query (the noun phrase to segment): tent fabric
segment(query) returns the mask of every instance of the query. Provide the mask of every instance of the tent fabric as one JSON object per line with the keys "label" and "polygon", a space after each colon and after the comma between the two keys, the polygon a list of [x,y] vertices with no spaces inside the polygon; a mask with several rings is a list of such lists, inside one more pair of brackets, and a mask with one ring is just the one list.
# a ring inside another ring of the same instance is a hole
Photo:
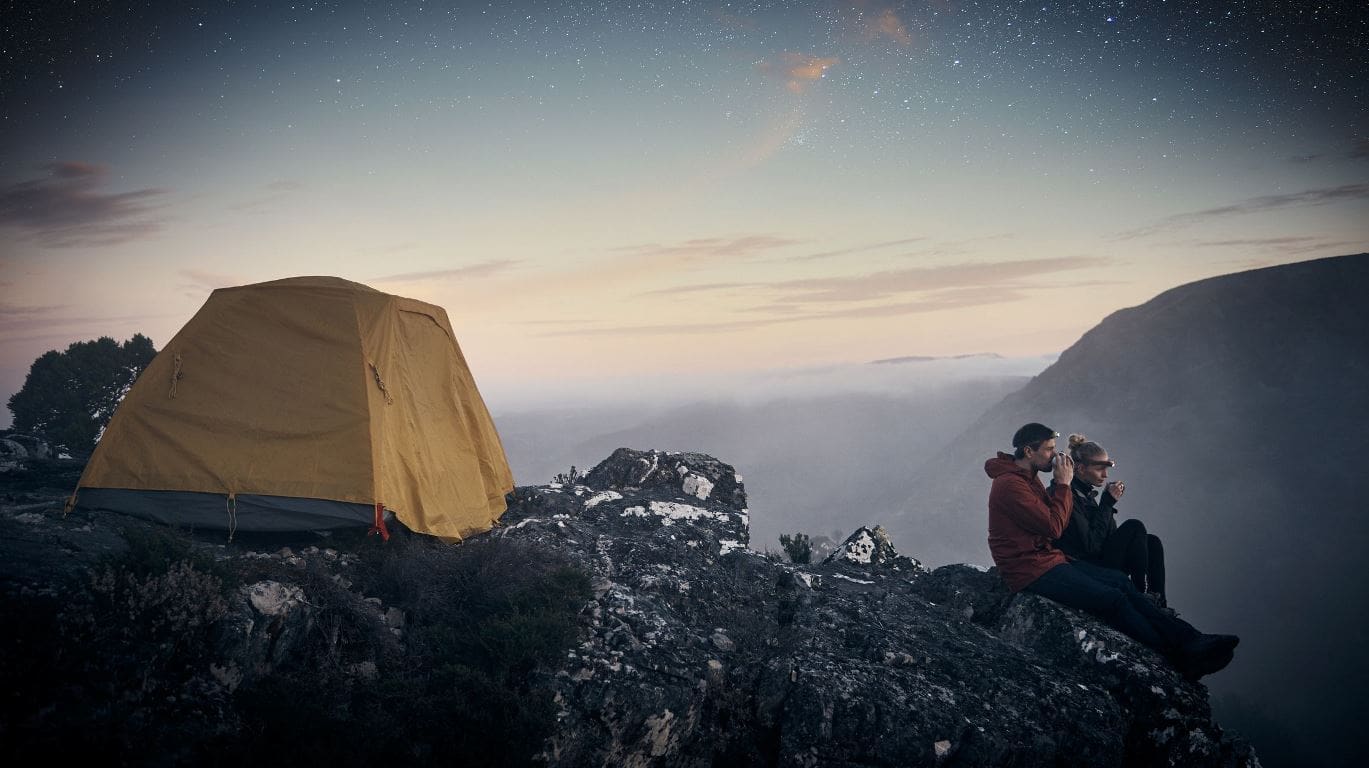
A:
{"label": "tent fabric", "polygon": [[[76,506],[96,508],[82,501],[81,489],[107,489],[304,499],[384,506],[412,530],[455,540],[491,528],[502,514],[514,481],[500,440],[443,308],[333,277],[302,277],[215,290],[200,310],[161,351],[134,384],[112,418],[77,485]],[[117,495],[104,494],[99,506],[106,508]],[[279,530],[280,521],[257,530]],[[227,513],[221,527],[231,528]]]}
{"label": "tent fabric", "polygon": [[195,530],[213,529],[226,527],[231,533],[239,530],[257,533],[287,533],[367,526],[374,522],[374,507],[363,504],[327,500],[246,494],[236,495],[231,501],[223,494],[93,488],[85,488],[80,491],[80,508],[99,512],[116,512],[169,525]]}

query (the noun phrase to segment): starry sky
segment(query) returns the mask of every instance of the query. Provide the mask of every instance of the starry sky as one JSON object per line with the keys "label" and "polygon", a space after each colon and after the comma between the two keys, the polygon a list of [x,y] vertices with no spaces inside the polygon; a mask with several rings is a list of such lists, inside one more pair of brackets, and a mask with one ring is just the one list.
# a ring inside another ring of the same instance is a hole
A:
{"label": "starry sky", "polygon": [[201,3],[9,2],[0,13],[0,393],[8,400],[39,353],[80,340],[145,332],[160,349],[216,288],[298,275],[335,275],[445,306],[486,399],[495,406],[548,396],[569,384],[857,362],[903,355],[1047,355],[1061,351],[1108,314],[1191,280],[1266,265],[1369,250],[1369,21],[1357,2],[839,2]]}

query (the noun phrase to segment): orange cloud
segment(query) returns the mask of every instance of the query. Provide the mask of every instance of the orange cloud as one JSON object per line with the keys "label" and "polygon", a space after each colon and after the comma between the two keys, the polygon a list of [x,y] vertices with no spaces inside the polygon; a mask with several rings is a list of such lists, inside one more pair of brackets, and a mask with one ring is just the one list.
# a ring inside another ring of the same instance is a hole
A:
{"label": "orange cloud", "polygon": [[871,21],[868,30],[875,37],[886,37],[905,46],[911,46],[912,38],[906,27],[895,12],[891,9],[886,9]]}
{"label": "orange cloud", "polygon": [[827,69],[839,63],[839,59],[835,57],[824,57],[794,52],[785,52],[779,55],[779,61],[763,60],[757,66],[763,73],[783,79],[786,89],[793,93],[801,93],[808,83],[823,78]]}
{"label": "orange cloud", "polygon": [[842,18],[849,35],[870,42],[886,39],[904,47],[911,47],[914,42],[913,36],[900,13],[883,0],[831,0],[835,13]]}

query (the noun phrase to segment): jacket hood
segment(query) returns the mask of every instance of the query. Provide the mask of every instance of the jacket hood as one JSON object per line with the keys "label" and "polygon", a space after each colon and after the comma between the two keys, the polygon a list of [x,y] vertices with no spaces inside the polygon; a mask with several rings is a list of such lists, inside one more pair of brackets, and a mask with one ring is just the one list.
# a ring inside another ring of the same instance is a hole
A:
{"label": "jacket hood", "polygon": [[991,479],[1010,473],[1015,473],[1029,476],[1027,471],[1017,465],[1012,455],[999,451],[995,457],[989,459],[985,462],[984,469],[986,473]]}

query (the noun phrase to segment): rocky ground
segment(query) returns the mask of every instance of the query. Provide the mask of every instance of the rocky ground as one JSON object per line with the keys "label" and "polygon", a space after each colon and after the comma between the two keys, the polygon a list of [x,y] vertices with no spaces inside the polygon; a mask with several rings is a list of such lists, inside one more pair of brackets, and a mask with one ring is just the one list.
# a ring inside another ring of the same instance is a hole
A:
{"label": "rocky ground", "polygon": [[[750,550],[745,486],[734,468],[704,454],[619,450],[582,478],[514,489],[500,528],[452,547],[400,532],[389,543],[362,536],[307,534],[293,541],[236,539],[212,531],[195,534],[193,547],[141,571],[129,565],[131,552],[147,560],[152,526],[61,511],[80,467],[45,459],[0,477],[0,588],[11,622],[46,617],[59,632],[6,641],[3,753],[24,757],[61,751],[68,728],[115,718],[121,725],[88,745],[126,751],[125,764],[246,756],[272,732],[261,697],[327,681],[326,735],[295,727],[296,741],[345,735],[396,711],[391,763],[432,764],[488,747],[508,764],[672,766],[741,765],[832,766],[1259,765],[1250,747],[1212,721],[1205,686],[1185,681],[1152,652],[1086,616],[1033,596],[1009,596],[995,572],[955,565],[931,570],[898,551],[879,526],[859,529],[821,563],[798,565]],[[83,679],[59,672],[64,660],[45,650],[76,630],[118,647],[152,675],[114,675],[96,656],[79,660]],[[472,642],[442,642],[436,617],[476,593],[495,596],[480,602],[481,634]],[[419,700],[451,723],[482,723],[474,695],[508,715],[460,739],[417,724]],[[565,632],[556,621],[558,600],[570,606]],[[75,611],[71,605],[127,607],[127,611]],[[478,742],[503,727],[510,742]],[[136,734],[157,748],[135,749],[126,733]],[[448,553],[463,553],[473,565],[449,565]],[[465,671],[434,688],[452,666]]]}

